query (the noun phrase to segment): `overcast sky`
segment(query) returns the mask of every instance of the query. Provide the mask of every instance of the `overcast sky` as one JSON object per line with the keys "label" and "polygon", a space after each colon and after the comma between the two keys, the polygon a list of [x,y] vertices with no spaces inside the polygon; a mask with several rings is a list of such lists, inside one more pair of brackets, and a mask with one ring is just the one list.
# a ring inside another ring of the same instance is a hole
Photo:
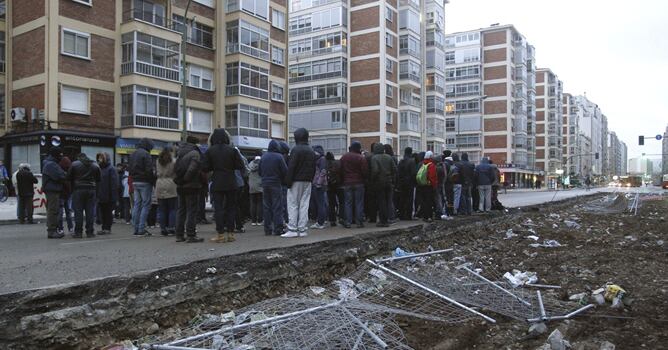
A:
{"label": "overcast sky", "polygon": [[610,131],[615,131],[620,139],[627,144],[629,159],[643,152],[648,154],[661,153],[661,142],[649,140],[642,146],[638,146],[638,135],[649,135],[663,134],[668,122],[668,0],[639,0],[631,1],[609,0],[451,0],[446,6],[446,32],[450,33],[486,27],[494,23],[513,24],[536,49],[536,62],[538,68],[551,68],[564,83],[564,91],[576,95],[586,93],[589,99],[598,104],[608,119]]}

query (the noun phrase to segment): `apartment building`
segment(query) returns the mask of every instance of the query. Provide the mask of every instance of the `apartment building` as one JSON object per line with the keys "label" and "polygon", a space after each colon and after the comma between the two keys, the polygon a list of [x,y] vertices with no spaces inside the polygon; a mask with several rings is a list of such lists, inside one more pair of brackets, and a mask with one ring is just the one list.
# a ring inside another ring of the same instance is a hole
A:
{"label": "apartment building", "polygon": [[603,115],[599,106],[591,101],[586,96],[580,95],[575,97],[575,101],[577,108],[579,139],[578,149],[576,170],[575,174],[581,177],[592,176],[602,176],[602,161],[601,154],[604,148],[602,144],[606,139],[602,138],[603,122]]}
{"label": "apartment building", "polygon": [[505,25],[464,32],[456,33],[446,36],[446,148],[460,152],[467,152],[472,161],[477,162],[483,156],[488,156],[497,164],[504,174],[504,180],[517,187],[529,187],[541,173],[535,168],[536,86],[535,49],[527,42],[526,38],[511,25]]}
{"label": "apartment building", "polygon": [[563,170],[566,172],[562,167],[563,117],[563,84],[551,70],[546,68],[537,69],[536,77],[536,167],[544,172],[544,176],[547,181],[555,181],[558,177],[557,170]]}
{"label": "apartment building", "polygon": [[[395,149],[410,146],[416,149],[429,148],[440,152],[444,144],[444,56],[443,49],[444,27],[444,0],[422,2],[413,0],[369,1],[365,0],[341,1],[324,0],[320,1],[293,1],[290,8],[289,49],[289,131],[306,126],[311,132],[311,144],[320,144],[337,156],[345,153],[350,140],[360,141],[364,149],[369,150],[373,142],[391,144]],[[430,76],[433,83],[426,98],[424,85]],[[428,121],[432,127],[425,134],[425,125]],[[426,32],[427,41],[422,40]]]}
{"label": "apartment building", "polygon": [[619,139],[614,131],[608,133],[607,142],[607,158],[609,161],[609,170],[608,175],[611,179],[614,175],[615,176],[625,175],[623,165],[627,161],[623,157],[622,143]]}
{"label": "apartment building", "polygon": [[574,160],[581,153],[578,147],[579,124],[577,115],[578,109],[574,96],[568,93],[563,93],[562,102],[562,167],[564,170],[564,174],[571,175],[575,175],[577,172],[577,168]]}
{"label": "apartment building", "polygon": [[[270,138],[285,138],[286,108],[284,92],[287,88],[285,64],[287,4],[284,0],[255,0],[243,2],[204,0],[11,0],[7,2],[7,110],[11,109],[14,119],[5,123],[5,134],[0,140],[3,154],[14,170],[19,162],[29,162],[38,173],[41,160],[51,146],[61,146],[70,157],[84,151],[90,156],[103,151],[115,156],[117,162],[126,159],[142,136],[156,140],[155,155],[164,147],[181,139],[183,128],[205,144],[213,128],[226,127],[235,143],[244,152],[265,148]],[[186,89],[181,85],[184,66]],[[181,45],[183,31],[187,38],[185,46]]]}
{"label": "apartment building", "polygon": [[667,124],[664,134],[663,132],[662,145],[662,173],[664,174],[668,174],[668,126]]}
{"label": "apartment building", "polygon": [[[628,148],[625,142],[621,141],[620,142],[621,166],[621,170],[620,175],[627,175],[628,173]],[[664,171],[664,174],[668,173],[668,172]],[[664,152],[664,158],[665,156],[666,152],[665,154]]]}

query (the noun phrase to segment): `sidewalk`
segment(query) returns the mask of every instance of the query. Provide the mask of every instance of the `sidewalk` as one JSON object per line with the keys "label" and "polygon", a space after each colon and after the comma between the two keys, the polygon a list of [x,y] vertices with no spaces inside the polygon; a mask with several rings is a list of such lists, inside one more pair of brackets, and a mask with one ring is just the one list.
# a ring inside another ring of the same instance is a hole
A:
{"label": "sidewalk", "polygon": [[[6,202],[0,204],[0,225],[13,224],[18,223],[17,214],[17,197],[9,197]],[[34,219],[38,221],[44,220],[47,218],[43,215],[39,214],[34,214]]]}

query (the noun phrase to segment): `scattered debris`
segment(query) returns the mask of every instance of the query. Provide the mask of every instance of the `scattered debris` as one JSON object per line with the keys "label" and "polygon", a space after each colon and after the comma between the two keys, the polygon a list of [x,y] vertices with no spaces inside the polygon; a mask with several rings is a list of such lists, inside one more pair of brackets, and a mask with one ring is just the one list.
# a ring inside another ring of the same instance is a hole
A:
{"label": "scattered debris", "polygon": [[512,229],[508,229],[505,234],[507,236],[503,239],[510,239],[519,235],[516,234],[512,232],[514,231]]}
{"label": "scattered debris", "polygon": [[569,228],[573,229],[577,229],[576,230],[581,228],[581,225],[574,221],[568,220],[564,220],[564,224]]}
{"label": "scattered debris", "polygon": [[543,334],[547,332],[547,327],[544,322],[540,322],[538,323],[533,323],[529,328],[528,332],[530,336]]}
{"label": "scattered debris", "polygon": [[558,247],[562,246],[558,241],[554,240],[544,240],[542,244],[537,243],[533,243],[528,246],[530,246],[536,248],[540,247],[544,247],[549,248]]}
{"label": "scattered debris", "polygon": [[326,291],[326,289],[318,286],[311,286],[310,289],[315,295],[319,295]]}
{"label": "scattered debris", "polygon": [[526,236],[525,238],[535,240],[533,241],[538,241],[539,239],[539,237],[534,235],[528,235],[530,236]]}
{"label": "scattered debris", "polygon": [[154,334],[158,332],[160,328],[158,324],[157,323],[153,323],[147,328],[146,333],[149,334]]}
{"label": "scattered debris", "polygon": [[210,267],[206,269],[206,273],[209,274],[215,274],[217,273],[217,269],[214,267]]}
{"label": "scattered debris", "polygon": [[599,350],[615,350],[616,346],[612,343],[608,341],[603,341],[605,342],[602,342],[599,348]]}
{"label": "scattered debris", "polygon": [[571,346],[569,342],[564,339],[562,333],[558,330],[560,329],[556,329],[548,336],[547,343],[548,344],[549,344],[551,350],[565,350],[571,348]]}
{"label": "scattered debris", "polygon": [[280,254],[276,253],[274,253],[267,255],[266,259],[267,258],[269,260],[281,258],[284,257]]}
{"label": "scattered debris", "polygon": [[534,272],[530,272],[528,271],[522,272],[518,270],[513,270],[511,275],[511,272],[507,272],[502,276],[511,283],[515,288],[521,286],[525,284],[532,284],[537,282],[538,280],[537,274]]}

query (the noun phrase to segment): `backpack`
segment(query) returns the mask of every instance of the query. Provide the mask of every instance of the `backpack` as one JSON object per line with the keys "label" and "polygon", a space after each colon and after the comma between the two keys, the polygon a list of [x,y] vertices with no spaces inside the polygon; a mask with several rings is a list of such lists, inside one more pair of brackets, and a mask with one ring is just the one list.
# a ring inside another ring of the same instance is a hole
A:
{"label": "backpack", "polygon": [[339,186],[340,179],[339,178],[339,168],[337,165],[336,161],[332,161],[328,163],[327,172],[327,182],[330,188],[338,188]]}
{"label": "backpack", "polygon": [[428,177],[429,165],[429,163],[425,164],[422,164],[419,169],[416,176],[416,181],[418,185],[424,186],[426,185],[430,185],[430,181]]}

